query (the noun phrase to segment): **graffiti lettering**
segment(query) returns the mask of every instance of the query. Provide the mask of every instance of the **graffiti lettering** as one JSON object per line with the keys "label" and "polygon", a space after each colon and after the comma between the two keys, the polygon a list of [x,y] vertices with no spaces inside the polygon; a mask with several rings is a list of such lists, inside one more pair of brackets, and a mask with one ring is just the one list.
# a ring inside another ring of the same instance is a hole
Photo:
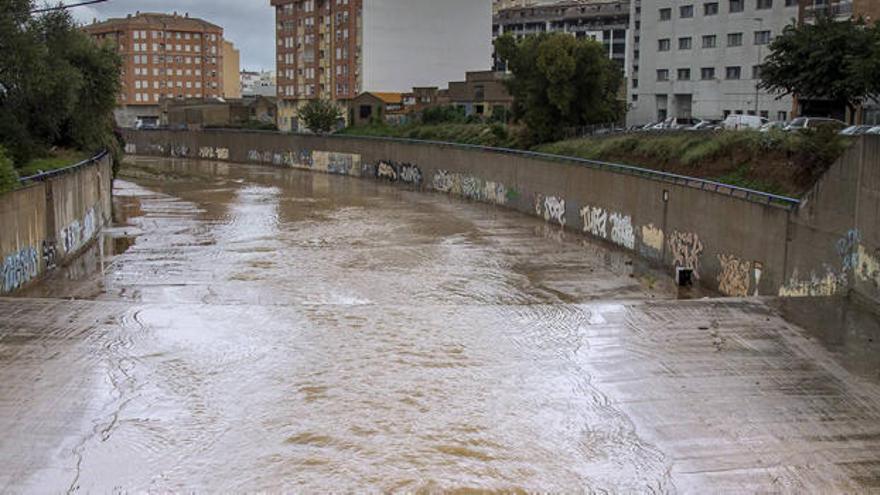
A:
{"label": "graffiti lettering", "polygon": [[97,231],[96,212],[92,206],[81,220],[75,220],[59,232],[59,239],[66,255],[72,254],[78,250],[95,235]]}
{"label": "graffiti lettering", "polygon": [[565,200],[554,196],[544,198],[544,220],[549,221],[554,220],[560,224],[560,226],[564,226],[566,222],[565,213],[566,208],[565,205]]}
{"label": "graffiti lettering", "polygon": [[612,225],[611,238],[612,242],[631,250],[635,249],[635,237],[634,230],[632,225],[631,216],[627,215],[623,215],[615,212],[610,217]]}
{"label": "graffiti lettering", "polygon": [[603,239],[607,239],[607,224],[608,214],[604,209],[596,207],[584,206],[579,212],[583,222],[583,232]]}
{"label": "graffiti lettering", "polygon": [[809,279],[801,279],[796,268],[788,284],[780,288],[779,297],[810,297],[831,296],[835,294],[846,287],[846,278],[835,274],[830,268],[826,266],[826,274],[821,276],[811,273]]}
{"label": "graffiti lettering", "polygon": [[731,255],[719,255],[718,258],[721,265],[721,272],[718,277],[719,291],[726,295],[734,297],[746,297],[749,291],[751,263],[747,261],[743,261]]}
{"label": "graffiti lettering", "polygon": [[45,269],[48,270],[54,269],[56,267],[57,257],[56,247],[54,243],[44,240],[42,243],[42,252]]}
{"label": "graffiti lettering", "polygon": [[132,143],[126,143],[125,148],[125,153],[128,154],[136,154],[137,152],[137,148],[136,144]]}
{"label": "graffiti lettering", "polygon": [[652,224],[641,227],[642,240],[641,245],[641,250],[644,255],[658,256],[662,251],[664,242],[664,235],[663,231]]}
{"label": "graffiti lettering", "polygon": [[674,267],[688,268],[693,270],[693,274],[695,279],[699,280],[700,257],[704,249],[701,241],[697,235],[693,233],[683,233],[675,231],[669,239],[668,243],[670,251],[673,257],[673,263]]}
{"label": "graffiti lettering", "polygon": [[837,251],[842,260],[843,270],[845,273],[857,269],[859,258],[858,246],[861,241],[861,235],[859,231],[854,229],[849,231],[846,236],[840,239],[837,243]]}
{"label": "graffiti lettering", "polygon": [[3,292],[9,293],[23,286],[38,276],[38,264],[37,253],[34,248],[28,247],[6,257],[3,261],[2,270]]}

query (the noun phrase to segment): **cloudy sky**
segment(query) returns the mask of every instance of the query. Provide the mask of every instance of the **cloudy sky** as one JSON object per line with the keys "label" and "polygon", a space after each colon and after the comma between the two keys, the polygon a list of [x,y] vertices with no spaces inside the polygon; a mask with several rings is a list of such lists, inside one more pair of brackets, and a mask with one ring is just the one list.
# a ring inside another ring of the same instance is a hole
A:
{"label": "cloudy sky", "polygon": [[[76,19],[84,23],[91,23],[94,18],[101,20],[111,17],[122,17],[138,11],[171,13],[175,11],[181,14],[187,12],[192,16],[202,18],[224,28],[225,38],[233,42],[241,51],[241,69],[274,69],[274,13],[267,0],[109,0],[105,3],[70,9]],[[62,0],[68,4],[77,3],[82,0]]]}

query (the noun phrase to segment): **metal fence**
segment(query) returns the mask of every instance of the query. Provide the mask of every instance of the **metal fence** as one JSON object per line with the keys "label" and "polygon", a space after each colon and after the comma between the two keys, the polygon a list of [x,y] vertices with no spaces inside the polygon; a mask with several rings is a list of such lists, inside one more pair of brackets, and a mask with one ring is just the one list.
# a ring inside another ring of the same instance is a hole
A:
{"label": "metal fence", "polygon": [[19,182],[23,185],[38,182],[42,182],[52,178],[74,172],[82,168],[90,165],[102,159],[108,155],[108,151],[105,150],[90,158],[69,166],[40,173],[35,175],[19,178]]}

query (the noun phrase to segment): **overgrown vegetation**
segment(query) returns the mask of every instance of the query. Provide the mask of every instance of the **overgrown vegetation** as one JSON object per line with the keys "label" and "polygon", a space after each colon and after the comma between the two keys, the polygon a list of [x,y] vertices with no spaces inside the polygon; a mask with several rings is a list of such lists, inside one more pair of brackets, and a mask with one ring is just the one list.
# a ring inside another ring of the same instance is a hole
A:
{"label": "overgrown vegetation", "polygon": [[0,193],[6,192],[15,188],[18,183],[18,175],[11,161],[2,147],[0,147]]}
{"label": "overgrown vegetation", "polygon": [[523,148],[525,140],[522,129],[497,123],[444,123],[431,125],[417,124],[398,125],[378,124],[347,128],[341,134],[365,136],[390,137],[450,142],[494,147]]}
{"label": "overgrown vegetation", "polygon": [[814,130],[791,133],[780,132],[732,131],[714,133],[688,132],[648,134],[636,133],[600,138],[588,138],[569,140],[538,146],[536,150],[548,153],[629,164],[646,168],[713,180],[729,184],[778,194],[799,195],[813,183],[845,150],[849,143],[848,138],[838,135],[831,127]]}
{"label": "overgrown vegetation", "polygon": [[9,157],[17,167],[26,167],[33,159],[48,157],[54,148],[76,149],[91,154],[107,148],[116,156],[120,155],[119,143],[114,134],[113,111],[120,86],[121,60],[113,46],[99,46],[80,30],[66,11],[56,11],[37,16],[29,14],[36,5],[32,0],[6,0],[0,3],[0,119],[0,144],[6,148]]}
{"label": "overgrown vegetation", "polygon": [[83,161],[93,156],[92,153],[81,151],[65,149],[50,151],[46,156],[37,158],[18,168],[18,173],[20,177],[26,177],[73,165]]}
{"label": "overgrown vegetation", "polygon": [[621,94],[623,75],[620,67],[607,57],[607,50],[601,43],[585,38],[579,38],[559,33],[544,34],[518,39],[510,35],[501,36],[494,42],[497,58],[506,63],[513,76],[504,82],[514,98],[513,118],[525,124],[531,142],[536,144],[561,139],[564,128],[619,121],[624,115],[625,107]]}
{"label": "overgrown vegetation", "polygon": [[321,134],[327,133],[334,129],[339,121],[343,118],[342,112],[336,104],[328,100],[318,99],[310,101],[299,110],[297,115],[304,123],[307,128],[314,133]]}

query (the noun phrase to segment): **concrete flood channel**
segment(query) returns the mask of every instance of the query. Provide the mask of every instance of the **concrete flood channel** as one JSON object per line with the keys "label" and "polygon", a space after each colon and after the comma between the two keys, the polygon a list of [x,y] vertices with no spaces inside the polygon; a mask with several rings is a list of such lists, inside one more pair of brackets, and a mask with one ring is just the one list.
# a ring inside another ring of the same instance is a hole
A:
{"label": "concrete flood channel", "polygon": [[666,277],[640,265],[629,256],[519,213],[439,195],[413,192],[377,182],[284,169],[160,158],[130,158],[115,186],[115,223],[84,257],[16,297],[0,299],[0,444],[0,486],[5,492],[214,491],[437,491],[470,489],[615,493],[818,492],[868,493],[880,489],[880,378],[872,317],[854,318],[839,332],[805,330],[783,320],[781,311],[801,312],[795,300],[780,304],[768,299],[681,299]]}

